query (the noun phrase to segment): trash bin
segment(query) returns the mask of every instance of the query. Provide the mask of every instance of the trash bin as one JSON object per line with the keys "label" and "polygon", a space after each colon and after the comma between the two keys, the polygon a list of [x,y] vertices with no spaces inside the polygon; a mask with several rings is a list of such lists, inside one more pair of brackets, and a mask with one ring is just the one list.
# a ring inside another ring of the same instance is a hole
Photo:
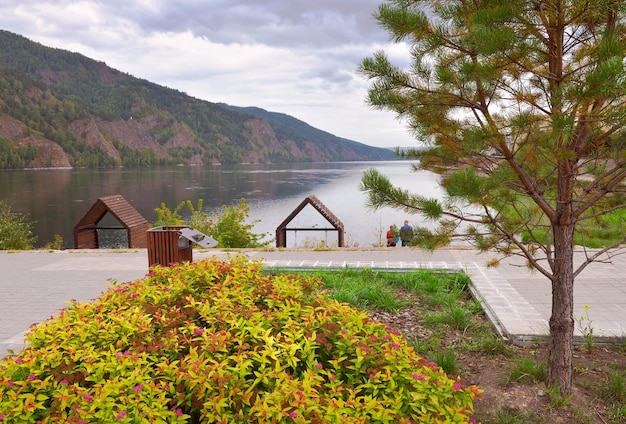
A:
{"label": "trash bin", "polygon": [[147,230],[147,246],[149,266],[157,265],[168,266],[173,263],[192,262],[193,251],[191,241],[181,235],[181,230],[191,228],[187,226],[164,226],[151,228]]}

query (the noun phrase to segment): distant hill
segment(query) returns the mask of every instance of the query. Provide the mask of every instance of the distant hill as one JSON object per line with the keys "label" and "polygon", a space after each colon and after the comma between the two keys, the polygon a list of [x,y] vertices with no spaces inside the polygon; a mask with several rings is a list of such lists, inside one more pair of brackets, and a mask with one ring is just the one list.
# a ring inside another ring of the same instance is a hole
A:
{"label": "distant hill", "polygon": [[204,101],[113,69],[104,64],[77,53],[47,47],[16,34],[0,30],[0,169],[63,167],[146,166],[158,164],[259,163],[321,161],[393,160],[392,150],[369,146],[324,132],[286,114],[275,113],[253,107],[238,107]]}

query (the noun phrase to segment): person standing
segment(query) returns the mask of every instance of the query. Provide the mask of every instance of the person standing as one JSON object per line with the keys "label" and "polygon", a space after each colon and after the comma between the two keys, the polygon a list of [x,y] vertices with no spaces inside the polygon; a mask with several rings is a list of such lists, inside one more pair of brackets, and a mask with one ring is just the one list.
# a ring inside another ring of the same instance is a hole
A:
{"label": "person standing", "polygon": [[400,229],[400,236],[402,244],[403,247],[408,246],[413,236],[413,230],[411,226],[409,225],[408,220],[404,220],[404,224]]}
{"label": "person standing", "polygon": [[396,245],[396,236],[393,225],[392,224],[386,234],[387,243],[387,247],[395,247]]}

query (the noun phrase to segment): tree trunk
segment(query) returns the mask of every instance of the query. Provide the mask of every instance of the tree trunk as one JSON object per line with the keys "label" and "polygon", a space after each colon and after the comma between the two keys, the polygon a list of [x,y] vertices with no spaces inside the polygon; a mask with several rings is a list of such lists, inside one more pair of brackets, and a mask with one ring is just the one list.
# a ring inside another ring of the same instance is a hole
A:
{"label": "tree trunk", "polygon": [[554,260],[552,282],[552,314],[550,318],[550,346],[548,362],[548,376],[547,385],[551,387],[559,387],[563,396],[571,394],[573,386],[573,366],[572,362],[574,321],[573,316],[573,289],[574,285],[573,264],[573,223],[564,225],[555,225],[554,242]]}

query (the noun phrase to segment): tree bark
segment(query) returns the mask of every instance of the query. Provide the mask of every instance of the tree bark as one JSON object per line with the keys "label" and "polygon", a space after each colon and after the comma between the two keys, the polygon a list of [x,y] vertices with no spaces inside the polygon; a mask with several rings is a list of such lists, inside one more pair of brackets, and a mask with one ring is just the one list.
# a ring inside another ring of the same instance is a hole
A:
{"label": "tree bark", "polygon": [[573,314],[573,289],[574,285],[573,262],[573,223],[568,223],[564,225],[555,225],[554,244],[554,259],[552,281],[552,312],[549,323],[550,329],[550,345],[548,363],[548,376],[547,385],[551,387],[560,387],[562,395],[566,396],[572,394],[573,384],[573,366],[572,362],[574,321]]}

